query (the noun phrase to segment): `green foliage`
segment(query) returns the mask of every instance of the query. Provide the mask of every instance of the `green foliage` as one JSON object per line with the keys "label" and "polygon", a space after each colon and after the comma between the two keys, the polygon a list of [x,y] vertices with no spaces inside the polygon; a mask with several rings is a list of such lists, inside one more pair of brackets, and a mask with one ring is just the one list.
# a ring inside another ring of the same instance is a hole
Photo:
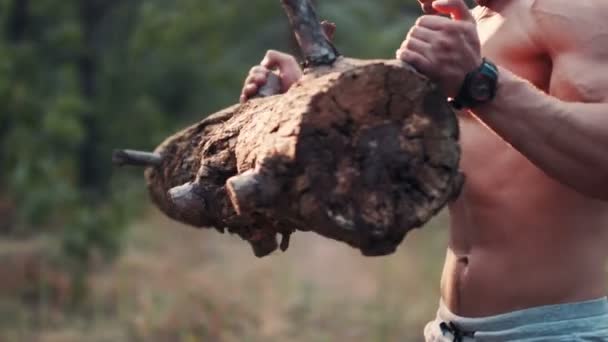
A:
{"label": "green foliage", "polygon": [[[236,101],[244,77],[250,67],[258,63],[268,48],[292,52],[293,44],[287,21],[277,0],[252,1],[248,0],[122,0],[0,0],[0,200],[6,198],[15,205],[17,218],[9,234],[28,237],[46,231],[60,239],[66,256],[81,268],[86,268],[96,250],[107,256],[117,255],[126,224],[146,202],[140,171],[112,170],[109,158],[112,149],[118,147],[152,149],[167,135],[183,126]],[[413,20],[411,13],[418,10],[418,3],[393,0],[374,1],[326,0],[318,1],[320,17],[337,22],[336,44],[345,55],[356,57],[391,58]]]}

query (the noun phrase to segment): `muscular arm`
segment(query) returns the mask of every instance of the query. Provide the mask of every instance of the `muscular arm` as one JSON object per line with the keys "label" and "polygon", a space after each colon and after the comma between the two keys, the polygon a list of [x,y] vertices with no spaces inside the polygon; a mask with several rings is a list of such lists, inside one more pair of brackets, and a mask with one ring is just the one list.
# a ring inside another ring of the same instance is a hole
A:
{"label": "muscular arm", "polygon": [[567,3],[568,0],[536,0],[531,12],[538,24],[538,42],[545,48],[553,66],[550,88],[548,94],[536,89],[533,85],[504,69],[501,71],[497,96],[491,103],[472,110],[475,115],[545,172],[557,180],[588,196],[608,201],[608,26],[605,21],[608,11],[608,6],[602,2],[584,0]]}

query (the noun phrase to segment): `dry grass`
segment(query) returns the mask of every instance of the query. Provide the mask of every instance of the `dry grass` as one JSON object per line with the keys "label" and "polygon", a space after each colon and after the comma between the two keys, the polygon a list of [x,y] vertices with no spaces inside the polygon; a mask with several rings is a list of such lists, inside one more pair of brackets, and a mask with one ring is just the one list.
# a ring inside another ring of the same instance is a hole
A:
{"label": "dry grass", "polygon": [[395,255],[379,258],[365,258],[351,248],[309,233],[296,233],[289,251],[255,260],[247,244],[232,236],[223,236],[213,231],[199,231],[172,223],[152,210],[149,218],[133,227],[126,242],[125,252],[111,267],[94,272],[89,281],[92,290],[89,301],[78,311],[69,313],[47,301],[38,301],[36,305],[24,305],[23,300],[5,296],[0,303],[0,341],[33,341],[56,342],[79,341],[226,341],[422,341],[422,327],[434,314],[438,298],[438,285],[446,238],[445,220],[442,216],[422,230],[412,232]]}

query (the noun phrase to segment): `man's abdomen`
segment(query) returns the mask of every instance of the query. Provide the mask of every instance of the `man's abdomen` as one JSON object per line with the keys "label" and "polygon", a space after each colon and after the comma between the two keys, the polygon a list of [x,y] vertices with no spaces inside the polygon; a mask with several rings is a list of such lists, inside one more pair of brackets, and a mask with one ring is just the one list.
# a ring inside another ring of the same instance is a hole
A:
{"label": "man's abdomen", "polygon": [[461,143],[463,151],[461,167],[467,178],[461,196],[450,207],[450,240],[442,280],[442,295],[447,306],[456,314],[473,317],[492,315],[535,306],[585,300],[606,295],[606,281],[605,268],[608,251],[608,203],[585,197],[550,178],[487,129],[467,131],[466,122]]}
{"label": "man's abdomen", "polygon": [[550,253],[555,259],[551,261],[529,258],[516,250],[496,252],[479,248],[473,250],[470,254],[457,256],[450,250],[447,255],[442,280],[442,297],[449,309],[459,315],[467,317],[479,317],[490,316],[527,308],[545,305],[575,302],[598,298],[606,295],[605,287],[606,278],[599,262],[580,255],[580,251],[574,250],[575,254],[564,257],[561,253],[568,255],[570,251],[557,249]]}

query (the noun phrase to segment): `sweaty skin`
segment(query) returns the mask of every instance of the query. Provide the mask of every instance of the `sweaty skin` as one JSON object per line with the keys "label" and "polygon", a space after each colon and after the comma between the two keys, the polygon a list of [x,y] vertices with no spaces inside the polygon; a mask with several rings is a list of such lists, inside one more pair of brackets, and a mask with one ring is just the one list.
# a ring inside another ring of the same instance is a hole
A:
{"label": "sweaty skin", "polygon": [[[476,317],[488,316],[537,306],[582,301],[606,296],[608,249],[608,20],[608,2],[595,0],[485,0],[469,14],[462,0],[420,0],[424,10],[446,14],[451,17],[422,16],[397,52],[397,57],[409,62],[438,82],[451,97],[456,93],[466,73],[478,65],[483,55],[499,65],[500,75],[497,96],[492,102],[460,114],[462,158],[460,167],[466,175],[466,182],[460,197],[450,205],[449,243],[441,283],[442,298],[450,310],[459,316]],[[244,100],[254,93],[269,71],[253,68],[243,91]],[[280,54],[279,68],[294,65]]]}

